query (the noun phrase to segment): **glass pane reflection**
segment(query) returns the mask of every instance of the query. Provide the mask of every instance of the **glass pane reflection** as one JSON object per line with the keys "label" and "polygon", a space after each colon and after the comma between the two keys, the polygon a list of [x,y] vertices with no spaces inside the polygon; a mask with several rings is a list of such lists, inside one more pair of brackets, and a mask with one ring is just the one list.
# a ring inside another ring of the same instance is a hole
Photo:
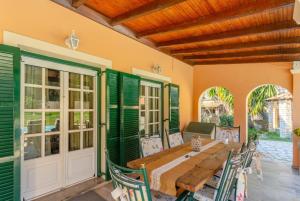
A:
{"label": "glass pane reflection", "polygon": [[73,151],[81,149],[80,148],[80,132],[75,132],[77,133],[69,133],[69,151]]}
{"label": "glass pane reflection", "polygon": [[48,135],[50,136],[45,136],[45,156],[56,154],[59,154],[60,148],[60,136],[58,135]]}
{"label": "glass pane reflection", "polygon": [[26,137],[24,141],[24,159],[27,160],[41,157],[41,136],[36,136],[38,137]]}

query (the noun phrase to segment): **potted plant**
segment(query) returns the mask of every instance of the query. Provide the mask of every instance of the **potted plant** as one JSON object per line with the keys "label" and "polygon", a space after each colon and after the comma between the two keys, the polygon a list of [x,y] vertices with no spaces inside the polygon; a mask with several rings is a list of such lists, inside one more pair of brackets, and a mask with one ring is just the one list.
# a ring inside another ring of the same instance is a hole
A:
{"label": "potted plant", "polygon": [[296,136],[300,137],[300,128],[298,128],[293,131],[293,132]]}
{"label": "potted plant", "polygon": [[299,148],[300,140],[300,128],[298,128],[293,131],[294,135],[293,136],[293,150],[294,154],[293,165],[294,168],[300,168],[300,146]]}

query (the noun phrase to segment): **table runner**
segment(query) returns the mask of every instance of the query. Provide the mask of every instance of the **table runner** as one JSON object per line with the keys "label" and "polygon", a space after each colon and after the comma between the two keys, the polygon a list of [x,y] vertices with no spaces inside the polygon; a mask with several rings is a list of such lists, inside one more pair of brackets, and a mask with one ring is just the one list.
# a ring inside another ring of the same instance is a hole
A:
{"label": "table runner", "polygon": [[[180,156],[174,160],[171,161],[151,171],[151,180],[151,189],[159,191],[161,190],[161,176],[170,170],[176,167],[181,165],[183,162],[187,162],[186,166],[187,165],[191,165],[192,168],[196,163],[200,162],[198,160],[192,161],[187,161],[192,157],[194,158],[195,157],[199,154],[216,145],[220,143],[220,141],[214,141],[207,144],[202,147],[200,152],[196,152],[192,151],[183,155]],[[174,195],[174,192],[170,192],[169,194]]]}

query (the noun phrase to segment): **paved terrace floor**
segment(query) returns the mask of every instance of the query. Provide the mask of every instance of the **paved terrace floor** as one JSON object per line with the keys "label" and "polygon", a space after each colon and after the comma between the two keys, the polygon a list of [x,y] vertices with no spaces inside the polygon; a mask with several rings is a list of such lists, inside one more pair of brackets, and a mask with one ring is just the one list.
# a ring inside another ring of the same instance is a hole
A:
{"label": "paved terrace floor", "polygon": [[274,141],[260,140],[258,145],[257,149],[264,154],[264,159],[270,161],[276,161],[280,163],[284,164],[288,166],[291,166],[292,162],[292,151],[293,147],[292,146],[292,142]]}
{"label": "paved terrace floor", "polygon": [[[268,160],[263,160],[263,171],[264,177],[262,182],[255,174],[249,175],[249,180],[248,197],[245,201],[300,201],[300,179],[299,172],[291,169],[290,167],[283,163],[276,161],[272,161]],[[99,184],[99,180],[95,180],[93,181],[87,182],[76,187],[76,186],[61,192],[53,194],[38,200],[39,201],[58,201],[62,200],[77,201],[113,201],[110,192],[112,191],[112,187],[111,183],[103,182]],[[171,200],[162,198],[154,201],[169,201]],[[89,186],[89,190],[83,190],[85,185]],[[89,185],[95,185],[92,187]]]}

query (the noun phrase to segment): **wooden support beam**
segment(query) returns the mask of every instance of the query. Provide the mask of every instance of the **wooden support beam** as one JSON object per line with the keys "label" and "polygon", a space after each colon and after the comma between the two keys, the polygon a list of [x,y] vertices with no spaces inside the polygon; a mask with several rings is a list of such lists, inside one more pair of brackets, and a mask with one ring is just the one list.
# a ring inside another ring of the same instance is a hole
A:
{"label": "wooden support beam", "polygon": [[[124,26],[123,25],[111,26],[111,19],[106,17],[94,10],[84,5],[81,6],[77,8],[77,9],[73,7],[69,0],[50,0],[62,6],[75,12],[92,20],[115,31],[128,37],[141,43],[161,52],[167,55],[172,56],[169,51],[167,51],[157,48],[155,44],[151,41],[145,38],[138,38],[136,37],[136,33]],[[188,61],[182,60],[181,57],[174,57],[189,65],[192,65],[192,63]]]}
{"label": "wooden support beam", "polygon": [[172,25],[143,32],[138,33],[138,37],[147,37],[159,34],[163,34],[173,32],[179,31],[185,29],[193,28],[195,27],[208,25],[214,23],[221,23],[229,20],[233,20],[257,14],[264,12],[273,12],[279,9],[294,9],[294,0],[260,0],[259,3],[255,2],[251,4],[245,5],[239,8],[231,10],[218,13],[214,15],[204,16],[197,19],[179,24]]}
{"label": "wooden support beam", "polygon": [[86,0],[72,0],[72,5],[74,8],[78,8],[84,4]]}
{"label": "wooden support beam", "polygon": [[293,29],[300,28],[299,24],[298,26],[294,21],[287,21],[285,22],[267,25],[263,25],[258,27],[253,27],[245,29],[239,30],[230,31],[226,32],[199,36],[193,37],[184,38],[167,41],[158,43],[157,44],[158,47],[165,47],[181,45],[195,43],[205,42],[217,40],[222,40],[234,38],[238,37],[254,35],[261,34],[265,34],[274,32],[278,32],[285,31]]}
{"label": "wooden support beam", "polygon": [[300,55],[300,48],[288,48],[286,49],[282,49],[264,50],[249,51],[234,53],[236,52],[229,53],[215,54],[201,55],[197,55],[185,56],[182,58],[186,60],[197,59],[217,59],[230,58],[234,57],[235,58],[240,57],[259,56],[265,56],[276,55],[281,54],[279,55],[291,54],[295,54],[299,53]]}
{"label": "wooden support beam", "polygon": [[241,50],[251,48],[257,48],[283,46],[293,44],[300,44],[300,37],[292,37],[294,38],[289,38],[283,39],[283,38],[276,40],[256,41],[244,43],[228,44],[224,45],[212,46],[203,46],[195,48],[183,49],[175,50],[171,50],[170,53],[174,55],[186,55],[194,53],[208,53],[221,51],[232,50]]}
{"label": "wooden support beam", "polygon": [[272,57],[260,58],[249,58],[235,59],[237,58],[229,59],[211,60],[209,60],[197,61],[193,63],[194,67],[196,65],[209,65],[228,64],[233,64],[252,63],[263,63],[282,62],[287,62],[300,61],[300,54],[296,54],[298,55],[286,56],[282,56],[280,55]]}
{"label": "wooden support beam", "polygon": [[151,14],[152,13],[165,9],[172,6],[183,2],[187,0],[156,0],[143,6],[137,8],[133,10],[123,14],[112,19],[112,25],[114,26],[125,22],[131,20],[136,19],[136,18]]}

